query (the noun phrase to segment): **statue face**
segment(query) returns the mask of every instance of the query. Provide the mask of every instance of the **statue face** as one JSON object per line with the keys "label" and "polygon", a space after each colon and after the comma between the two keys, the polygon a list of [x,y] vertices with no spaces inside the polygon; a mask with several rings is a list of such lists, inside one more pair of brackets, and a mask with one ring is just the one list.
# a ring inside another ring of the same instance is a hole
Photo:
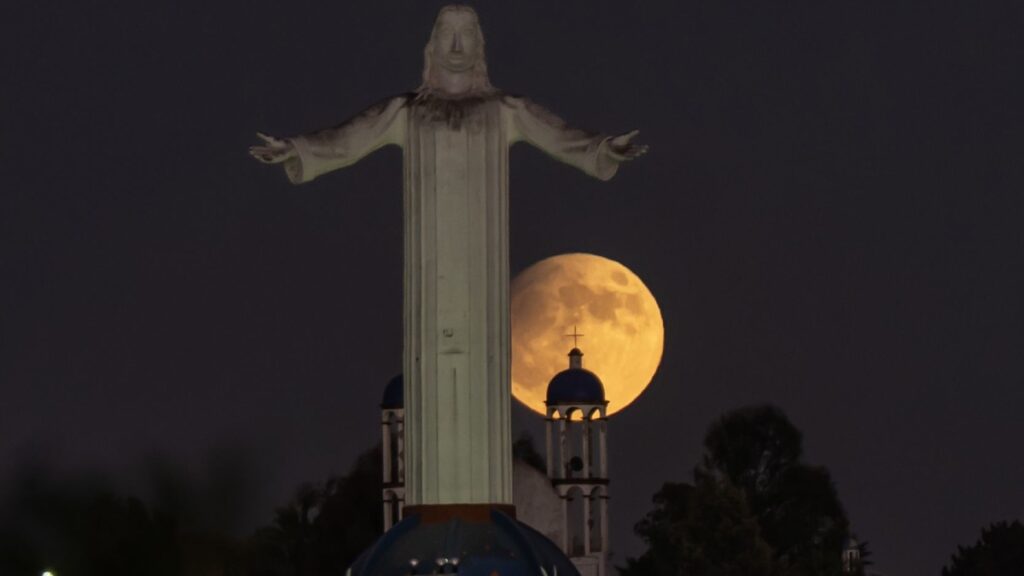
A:
{"label": "statue face", "polygon": [[452,72],[465,72],[472,69],[481,57],[482,34],[475,13],[467,10],[446,10],[440,15],[435,26],[433,42],[434,60],[438,65]]}

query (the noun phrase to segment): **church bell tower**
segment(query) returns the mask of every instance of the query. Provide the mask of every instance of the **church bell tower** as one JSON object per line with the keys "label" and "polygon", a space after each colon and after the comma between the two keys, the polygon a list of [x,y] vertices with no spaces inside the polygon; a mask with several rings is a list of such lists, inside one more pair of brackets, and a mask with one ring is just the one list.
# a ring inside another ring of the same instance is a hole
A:
{"label": "church bell tower", "polygon": [[547,474],[562,501],[562,540],[559,544],[576,566],[582,576],[605,576],[609,541],[608,526],[607,403],[602,382],[594,373],[582,367],[582,350],[574,347],[569,353],[569,368],[557,374],[549,383],[546,402],[546,455]]}
{"label": "church bell tower", "polygon": [[402,374],[399,374],[390,380],[386,387],[381,401],[382,453],[382,479],[383,525],[386,532],[402,519],[405,500],[404,414],[404,395]]}

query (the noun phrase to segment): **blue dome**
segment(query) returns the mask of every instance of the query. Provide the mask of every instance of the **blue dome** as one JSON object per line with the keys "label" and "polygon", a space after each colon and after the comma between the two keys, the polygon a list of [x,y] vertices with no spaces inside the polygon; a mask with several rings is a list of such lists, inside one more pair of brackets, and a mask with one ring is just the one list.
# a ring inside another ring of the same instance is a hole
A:
{"label": "blue dome", "polygon": [[390,380],[385,389],[380,406],[382,410],[395,409],[402,409],[404,406],[404,387],[402,374],[398,374]]}
{"label": "blue dome", "polygon": [[550,405],[561,404],[601,404],[605,402],[605,394],[603,384],[595,374],[583,368],[569,368],[556,375],[548,385],[546,403]]}
{"label": "blue dome", "polygon": [[[386,533],[354,562],[349,571],[350,576],[407,576],[411,574],[437,574],[437,559],[455,560],[458,564],[457,571],[460,576],[490,576],[496,573],[503,576],[538,575],[541,567],[549,575],[580,576],[575,567],[556,545],[537,531],[497,510],[491,510],[482,518],[464,518],[456,516],[441,520],[429,521],[407,508],[411,513]],[[449,564],[440,573],[453,573],[455,567]]]}

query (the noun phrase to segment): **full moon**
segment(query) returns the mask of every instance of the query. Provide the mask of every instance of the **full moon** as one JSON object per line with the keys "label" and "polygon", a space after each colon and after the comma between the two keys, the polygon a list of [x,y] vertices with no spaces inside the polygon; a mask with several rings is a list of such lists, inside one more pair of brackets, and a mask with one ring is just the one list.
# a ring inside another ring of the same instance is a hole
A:
{"label": "full moon", "polygon": [[[583,353],[583,367],[597,375],[604,384],[609,415],[622,410],[640,396],[653,377],[661,360],[664,340],[664,330],[661,312],[653,295],[633,272],[618,262],[593,254],[572,253],[553,256],[538,262],[517,275],[511,284],[512,392],[516,399],[538,413],[545,414],[546,387],[554,375],[568,368],[568,352],[576,345]],[[581,335],[575,344],[572,335],[575,330]]]}

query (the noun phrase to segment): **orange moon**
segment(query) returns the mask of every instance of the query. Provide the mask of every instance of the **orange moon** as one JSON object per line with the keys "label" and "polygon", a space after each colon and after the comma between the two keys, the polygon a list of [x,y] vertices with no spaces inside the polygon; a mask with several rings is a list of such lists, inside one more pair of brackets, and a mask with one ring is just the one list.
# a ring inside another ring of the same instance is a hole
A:
{"label": "orange moon", "polygon": [[593,254],[572,253],[555,256],[539,261],[517,275],[511,284],[512,392],[516,399],[538,413],[544,414],[547,384],[555,374],[568,368],[568,353],[574,346],[572,335],[575,327],[581,335],[577,346],[583,351],[583,367],[595,373],[604,383],[609,415],[622,410],[639,397],[651,381],[661,360],[664,341],[663,319],[656,300],[637,275],[618,262]]}

